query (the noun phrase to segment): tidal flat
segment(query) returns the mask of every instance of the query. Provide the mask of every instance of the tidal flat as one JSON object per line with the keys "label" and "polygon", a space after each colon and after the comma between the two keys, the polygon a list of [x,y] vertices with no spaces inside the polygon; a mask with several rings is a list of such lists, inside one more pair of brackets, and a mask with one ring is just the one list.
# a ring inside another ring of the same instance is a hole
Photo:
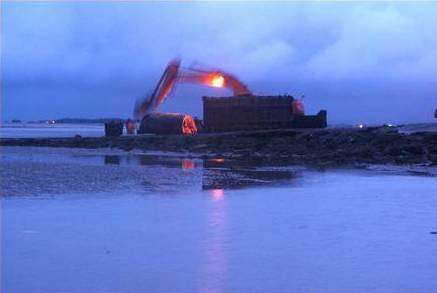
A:
{"label": "tidal flat", "polygon": [[105,149],[85,149],[30,147],[2,147],[0,169],[2,197],[2,292],[305,292],[437,292],[435,277],[437,272],[436,235],[437,178],[433,172],[413,172],[409,169],[383,166],[362,169],[318,168],[219,158],[203,159],[195,156],[155,152],[151,153]]}

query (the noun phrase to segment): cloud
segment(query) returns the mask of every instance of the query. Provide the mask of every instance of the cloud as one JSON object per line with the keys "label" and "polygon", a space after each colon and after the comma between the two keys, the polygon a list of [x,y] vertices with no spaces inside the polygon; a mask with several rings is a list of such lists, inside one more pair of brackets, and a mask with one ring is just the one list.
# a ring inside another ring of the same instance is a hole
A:
{"label": "cloud", "polygon": [[[3,3],[3,31],[2,70],[7,92],[6,99],[16,99],[7,103],[6,112],[21,111],[20,103],[27,103],[23,95],[18,95],[11,85],[47,88],[54,88],[56,84],[63,83],[74,88],[74,93],[64,92],[66,101],[80,103],[73,99],[79,89],[87,87],[115,103],[124,99],[129,103],[154,83],[169,60],[176,56],[182,57],[186,65],[197,62],[235,73],[256,90],[259,84],[280,83],[291,84],[300,91],[312,91],[308,84],[330,83],[331,87],[340,82],[348,82],[352,85],[363,80],[404,84],[415,80],[437,82],[437,40],[435,32],[437,25],[437,10],[434,3],[347,3],[299,2],[255,3],[248,5],[243,3],[209,2],[170,3],[166,2],[110,2],[9,2]],[[101,102],[97,96],[88,106],[92,112]],[[408,97],[399,97],[400,106]],[[283,92],[286,87],[269,90]],[[109,90],[113,93],[110,97],[104,92]],[[42,102],[50,97],[40,96]],[[130,113],[130,106],[122,110]],[[422,107],[431,105],[425,101]]]}
{"label": "cloud", "polygon": [[[416,20],[402,13],[393,7],[388,7],[380,10],[368,9],[356,10],[350,15],[350,19],[343,25],[339,38],[329,47],[316,53],[307,63],[308,73],[318,78],[366,78],[370,77],[391,78],[424,78],[433,76],[436,67],[431,64],[424,67],[423,58],[429,58],[429,54],[434,55],[437,49],[436,44],[429,43],[421,28]],[[413,71],[399,70],[407,67],[417,68]]]}
{"label": "cloud", "polygon": [[431,26],[437,24],[436,15],[426,14],[423,21],[422,10],[409,11],[409,6],[377,4],[370,5],[346,4],[339,6],[338,13],[327,13],[323,8],[330,8],[325,4],[283,3],[279,4],[243,6],[230,3],[176,5],[172,3],[157,5],[150,3],[137,3],[125,4],[109,2],[96,4],[90,3],[69,4],[65,3],[8,3],[5,8],[4,54],[7,72],[17,76],[29,74],[58,76],[62,74],[83,76],[83,72],[97,70],[91,74],[103,79],[121,72],[130,76],[144,73],[147,69],[158,70],[172,57],[178,55],[184,57],[189,61],[198,61],[216,66],[224,66],[257,79],[269,78],[275,70],[280,78],[283,71],[299,68],[301,75],[313,78],[360,78],[372,76],[397,76],[396,69],[408,66],[415,68],[414,73],[423,76],[434,74],[431,66],[425,67],[426,61],[437,51],[437,44],[430,34]]}

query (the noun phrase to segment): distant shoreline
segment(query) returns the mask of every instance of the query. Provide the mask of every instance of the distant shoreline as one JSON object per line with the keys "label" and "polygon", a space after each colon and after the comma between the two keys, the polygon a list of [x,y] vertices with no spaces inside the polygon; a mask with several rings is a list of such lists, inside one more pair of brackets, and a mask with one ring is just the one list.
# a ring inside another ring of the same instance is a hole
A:
{"label": "distant shoreline", "polygon": [[125,121],[125,119],[119,118],[94,118],[96,119],[90,118],[62,118],[60,119],[37,120],[33,121],[21,121],[23,120],[14,119],[10,121],[4,121],[0,124],[2,125],[6,124],[9,125],[13,125],[34,124],[49,124],[47,125],[56,124],[103,124],[112,121]]}

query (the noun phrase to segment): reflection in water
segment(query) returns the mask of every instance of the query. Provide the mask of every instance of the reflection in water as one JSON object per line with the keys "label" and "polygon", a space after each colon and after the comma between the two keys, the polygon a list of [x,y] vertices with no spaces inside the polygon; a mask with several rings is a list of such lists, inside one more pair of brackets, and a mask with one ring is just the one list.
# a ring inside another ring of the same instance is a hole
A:
{"label": "reflection in water", "polygon": [[228,266],[227,245],[227,224],[226,201],[224,199],[224,189],[215,189],[210,191],[212,200],[211,206],[208,212],[208,219],[207,234],[204,251],[205,255],[205,260],[203,266],[202,264],[199,280],[200,285],[199,292],[209,292],[214,293],[225,292],[227,291],[225,286],[226,282]]}
{"label": "reflection in water", "polygon": [[212,198],[215,200],[221,200],[224,196],[224,190],[222,189],[214,189],[210,192],[212,193]]}
{"label": "reflection in water", "polygon": [[[136,155],[137,160],[137,164],[144,166],[161,166],[175,168],[183,168],[183,167],[182,159],[180,158],[164,157],[147,155]],[[134,161],[133,164],[135,164]]]}
{"label": "reflection in water", "polygon": [[[148,155],[126,155],[122,156],[110,155],[106,155],[104,158],[104,164],[132,165],[151,166],[158,166],[170,168],[180,168],[181,170],[188,171],[198,168],[196,161],[202,161],[203,163],[198,165],[203,166],[202,175],[202,189],[207,190],[231,189],[262,185],[268,185],[288,182],[297,176],[296,171],[274,168],[260,168],[258,163],[247,161],[240,161],[226,160],[222,158],[216,158],[205,160],[186,158]],[[196,176],[195,174],[185,175],[180,176]]]}
{"label": "reflection in water", "polygon": [[224,158],[214,158],[210,160],[209,161],[220,164],[225,162]]}
{"label": "reflection in water", "polygon": [[[59,194],[66,191],[85,192],[100,192],[117,189],[133,189],[143,192],[184,192],[188,190],[213,190],[214,198],[219,199],[223,197],[223,190],[276,184],[281,183],[289,184],[296,176],[296,171],[277,167],[263,167],[251,161],[215,160],[202,160],[198,158],[187,158],[163,156],[130,154],[110,155],[83,154],[77,155],[73,154],[50,156],[39,156],[38,161],[32,160],[24,160],[24,156],[13,156],[3,161],[2,171],[5,178],[14,178],[14,180],[3,186],[3,193],[7,195],[26,195]],[[94,184],[82,184],[86,181]]]}
{"label": "reflection in water", "polygon": [[195,164],[194,160],[190,159],[182,159],[182,169],[185,170],[190,170],[195,168]]}
{"label": "reflection in water", "polygon": [[114,164],[119,165],[120,163],[120,156],[112,155],[105,155],[104,158],[104,163],[107,164]]}
{"label": "reflection in water", "polygon": [[156,166],[171,167],[180,168],[184,170],[190,170],[196,168],[196,164],[194,159],[189,158],[169,157],[146,155],[104,155],[104,164],[130,165],[145,166]]}
{"label": "reflection in water", "polygon": [[[296,172],[283,169],[260,168],[256,163],[248,161],[240,161],[226,160],[223,158],[212,158],[214,159],[202,160],[203,164],[198,164],[203,167],[202,173],[202,190],[213,190],[214,198],[218,199],[223,196],[223,189],[231,189],[262,185],[270,185],[276,183],[284,183],[291,180],[296,177]],[[179,168],[184,171],[192,170],[197,168],[196,160],[200,162],[200,159],[146,155],[106,155],[104,158],[104,164],[130,165],[153,166],[158,166],[170,168]],[[198,174],[182,174],[180,176],[195,176]],[[153,182],[159,186],[161,182]]]}
{"label": "reflection in water", "polygon": [[207,190],[231,189],[262,185],[271,185],[277,183],[284,183],[297,177],[297,172],[291,170],[266,168],[259,168],[252,162],[246,162],[226,160],[215,160],[204,160],[203,163],[202,189]]}

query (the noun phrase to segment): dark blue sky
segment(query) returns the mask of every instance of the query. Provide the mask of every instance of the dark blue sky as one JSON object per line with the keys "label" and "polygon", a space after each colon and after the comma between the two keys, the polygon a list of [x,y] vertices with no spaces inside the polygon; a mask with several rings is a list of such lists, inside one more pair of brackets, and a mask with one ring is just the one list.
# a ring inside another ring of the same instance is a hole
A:
{"label": "dark blue sky", "polygon": [[[151,90],[169,60],[176,56],[180,56],[186,65],[196,62],[236,73],[255,93],[305,95],[305,105],[309,113],[326,108],[331,123],[389,123],[432,121],[432,114],[437,105],[437,3],[382,3],[260,2],[244,3],[232,2],[189,2],[185,3],[153,2],[6,2],[2,1],[2,119],[18,118],[26,120],[68,117],[130,117],[135,99]],[[201,95],[228,95],[228,91],[185,85],[179,85],[175,93],[161,106],[163,111],[179,111],[201,116]]]}

